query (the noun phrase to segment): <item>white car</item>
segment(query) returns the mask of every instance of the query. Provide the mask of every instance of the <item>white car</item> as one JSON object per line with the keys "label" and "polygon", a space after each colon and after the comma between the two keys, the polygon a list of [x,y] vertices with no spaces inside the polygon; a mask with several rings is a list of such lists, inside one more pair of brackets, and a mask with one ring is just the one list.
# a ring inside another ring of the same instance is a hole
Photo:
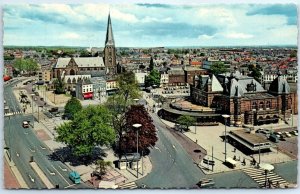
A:
{"label": "white car", "polygon": [[291,134],[288,132],[284,132],[284,133],[286,136],[287,137],[291,137]]}

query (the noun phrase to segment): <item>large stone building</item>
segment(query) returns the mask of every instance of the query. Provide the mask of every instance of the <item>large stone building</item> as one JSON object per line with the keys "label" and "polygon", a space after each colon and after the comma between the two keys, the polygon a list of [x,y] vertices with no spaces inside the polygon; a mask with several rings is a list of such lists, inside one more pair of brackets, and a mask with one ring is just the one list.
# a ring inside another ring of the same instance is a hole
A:
{"label": "large stone building", "polygon": [[77,57],[59,58],[55,64],[52,70],[52,77],[62,79],[66,84],[66,90],[75,90],[76,85],[79,81],[88,79],[92,77],[103,77],[107,80],[111,81],[117,72],[116,57],[116,53],[115,44],[113,36],[111,20],[110,13],[108,17],[107,30],[105,44],[104,53],[104,57]]}
{"label": "large stone building", "polygon": [[191,87],[191,98],[193,103],[216,109],[216,113],[226,114],[230,115],[230,124],[239,126],[243,124],[247,124],[258,125],[272,123],[277,123],[280,119],[285,120],[290,117],[292,113],[297,115],[297,102],[296,95],[290,92],[290,87],[279,71],[277,78],[271,83],[268,91],[263,88],[261,84],[252,77],[242,75],[237,69],[234,73],[221,74],[217,76],[212,75],[208,76],[195,76],[194,83]]}

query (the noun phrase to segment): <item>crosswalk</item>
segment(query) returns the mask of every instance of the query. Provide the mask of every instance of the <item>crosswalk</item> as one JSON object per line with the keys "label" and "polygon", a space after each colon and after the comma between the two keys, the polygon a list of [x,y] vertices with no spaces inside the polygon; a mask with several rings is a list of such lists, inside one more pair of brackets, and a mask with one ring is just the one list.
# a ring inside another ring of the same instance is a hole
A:
{"label": "crosswalk", "polygon": [[24,113],[21,111],[16,111],[14,112],[9,112],[4,114],[4,116],[10,116]]}
{"label": "crosswalk", "polygon": [[136,189],[137,187],[136,183],[134,182],[128,182],[130,183],[126,183],[121,185],[120,184],[118,188],[121,189]]}
{"label": "crosswalk", "polygon": [[[251,168],[246,168],[242,170],[254,180],[254,181],[258,183],[261,188],[264,188],[266,184],[266,180],[270,182],[271,182],[273,187],[284,185],[288,185],[288,182],[287,182],[280,176],[273,172],[272,171],[267,173],[267,177],[265,174],[265,172],[263,169]],[[269,185],[268,183],[267,185]]]}

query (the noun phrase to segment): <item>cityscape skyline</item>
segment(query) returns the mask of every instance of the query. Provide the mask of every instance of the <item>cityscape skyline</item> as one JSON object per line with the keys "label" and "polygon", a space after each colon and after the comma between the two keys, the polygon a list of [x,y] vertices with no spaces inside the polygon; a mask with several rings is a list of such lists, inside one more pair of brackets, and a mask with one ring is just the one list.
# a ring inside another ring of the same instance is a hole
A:
{"label": "cityscape skyline", "polygon": [[4,8],[4,45],[15,46],[64,46],[95,47],[103,47],[104,37],[106,30],[105,26],[107,22],[106,17],[109,12],[111,13],[112,23],[115,38],[118,43],[115,47],[195,47],[250,46],[297,46],[297,10],[295,5],[291,4],[271,4],[267,5],[249,4],[215,5],[216,4],[194,5],[148,4],[87,4],[77,5],[55,4],[44,4],[34,5],[24,4],[22,5],[6,5]]}

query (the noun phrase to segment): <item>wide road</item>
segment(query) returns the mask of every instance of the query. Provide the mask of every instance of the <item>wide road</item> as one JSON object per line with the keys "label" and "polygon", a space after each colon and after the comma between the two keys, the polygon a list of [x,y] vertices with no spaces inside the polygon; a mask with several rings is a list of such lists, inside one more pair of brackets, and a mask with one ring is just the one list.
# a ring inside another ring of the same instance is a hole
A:
{"label": "wide road", "polygon": [[150,156],[151,161],[153,166],[152,171],[145,177],[137,181],[137,185],[141,187],[144,185],[148,188],[195,188],[196,183],[202,178],[213,178],[216,184],[215,184],[214,188],[257,188],[258,184],[247,175],[241,171],[237,171],[231,172],[221,173],[210,175],[205,175],[201,170],[194,162],[188,154],[173,136],[165,127],[165,124],[161,122],[161,121],[157,115],[150,113],[152,117],[154,124],[158,130],[158,140],[155,147],[151,149]]}
{"label": "wide road", "polygon": [[[74,185],[68,177],[70,170],[65,164],[59,161],[54,161],[49,158],[49,155],[51,155],[51,151],[47,149],[46,145],[37,138],[34,132],[31,128],[23,129],[22,124],[23,120],[30,120],[31,116],[20,114],[8,116],[5,117],[5,125],[4,136],[7,147],[9,147],[9,152],[13,161],[16,165],[25,181],[28,184],[29,188],[36,188],[40,189],[46,187],[35,172],[32,169],[29,162],[32,155],[34,160],[38,165],[53,185],[59,185],[60,188],[79,188],[90,188],[84,184]],[[9,107],[11,112],[18,112],[21,110],[17,101],[12,91],[12,87],[15,83],[5,84],[4,97]]]}

